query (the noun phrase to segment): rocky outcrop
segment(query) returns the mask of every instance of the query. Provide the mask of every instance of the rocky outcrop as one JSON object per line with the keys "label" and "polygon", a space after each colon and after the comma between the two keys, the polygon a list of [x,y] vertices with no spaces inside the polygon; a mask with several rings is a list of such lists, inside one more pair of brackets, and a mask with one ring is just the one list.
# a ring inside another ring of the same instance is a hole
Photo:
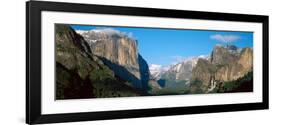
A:
{"label": "rocky outcrop", "polygon": [[[191,80],[194,84],[192,85],[197,84],[196,87],[200,86],[203,91],[206,91],[210,83],[210,80],[212,76],[213,76],[215,72],[215,68],[213,64],[208,60],[204,59],[199,59],[196,66],[192,71],[192,80]],[[199,84],[201,85],[198,85]]]}
{"label": "rocky outcrop", "polygon": [[100,57],[104,59],[103,60],[115,73],[117,75],[123,79],[126,79],[130,81],[128,85],[136,88],[142,90],[146,90],[147,88],[149,77],[149,71],[148,66],[145,60],[140,56],[138,52],[137,41],[124,33],[115,30],[109,29],[104,29],[102,30],[79,31],[76,31],[81,34],[87,41],[90,44],[91,52],[95,55]]}
{"label": "rocky outcrop", "polygon": [[[252,70],[253,62],[253,52],[251,48],[244,48],[240,50],[232,51],[230,51],[226,48],[221,47],[218,49],[222,49],[227,53],[216,53],[212,54],[214,55],[213,59],[216,56],[221,56],[226,58],[223,58],[223,61],[218,61],[214,59],[211,63],[215,65],[217,69],[215,76],[216,80],[223,81],[228,81],[235,80],[243,76]],[[217,49],[213,50],[216,51]]]}
{"label": "rocky outcrop", "polygon": [[212,64],[218,65],[222,65],[231,63],[237,61],[239,57],[238,58],[239,54],[240,50],[239,50],[233,45],[225,47],[223,46],[218,45],[214,47],[212,53],[211,52],[211,56],[210,60]]}
{"label": "rocky outcrop", "polygon": [[192,72],[192,81],[197,83],[200,82],[202,91],[205,92],[211,91],[213,89],[217,86],[218,86],[218,83],[222,84],[225,82],[230,81],[234,81],[244,76],[250,72],[252,72],[253,64],[253,52],[252,48],[246,48],[238,49],[236,46],[232,45],[230,46],[215,46],[213,50],[211,55],[210,60],[199,59],[196,66]]}
{"label": "rocky outcrop", "polygon": [[240,56],[238,63],[239,64],[243,66],[244,70],[248,71],[251,70],[252,70],[253,66],[253,49],[251,48],[244,48],[241,53]]}

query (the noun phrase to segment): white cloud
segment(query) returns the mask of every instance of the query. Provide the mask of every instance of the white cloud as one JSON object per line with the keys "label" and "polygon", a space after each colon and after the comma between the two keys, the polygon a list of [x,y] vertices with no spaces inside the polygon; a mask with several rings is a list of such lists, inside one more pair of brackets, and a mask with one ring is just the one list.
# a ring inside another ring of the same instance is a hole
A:
{"label": "white cloud", "polygon": [[155,64],[150,64],[149,66],[149,70],[152,71],[167,71],[170,67],[171,66],[166,66]]}
{"label": "white cloud", "polygon": [[151,74],[151,75],[155,76],[159,76],[161,71],[162,71],[162,65],[155,64],[151,64],[150,66],[149,64],[149,70]]}
{"label": "white cloud", "polygon": [[202,58],[205,59],[209,58],[209,55],[199,55],[198,58]]}
{"label": "white cloud", "polygon": [[109,28],[97,27],[96,29],[86,30],[76,30],[76,32],[80,34],[93,32],[97,33],[101,33],[105,34],[109,36],[116,35],[123,36],[121,37],[126,36],[130,38],[135,39],[135,38],[132,32],[130,32],[126,33],[128,32],[122,32],[113,28]]}
{"label": "white cloud", "polygon": [[217,34],[215,35],[211,35],[210,37],[211,39],[219,41],[219,42],[228,43],[234,42],[240,39],[241,39],[241,37],[237,35],[225,35]]}
{"label": "white cloud", "polygon": [[155,64],[151,64],[149,67],[149,69],[154,71],[157,70],[161,69],[162,65]]}
{"label": "white cloud", "polygon": [[76,30],[75,29],[76,33],[81,34],[88,32],[87,30]]}
{"label": "white cloud", "polygon": [[122,32],[118,30],[111,28],[100,28],[96,29],[96,31],[104,33],[108,35],[112,35],[117,34],[121,36],[126,36],[130,38],[135,39],[135,38],[132,32]]}
{"label": "white cloud", "polygon": [[178,56],[172,56],[173,60],[174,58],[174,63],[176,63],[184,61],[184,60],[187,58],[182,56],[176,55]]}
{"label": "white cloud", "polygon": [[169,71],[167,70],[171,68],[168,66],[164,66],[156,64],[151,64],[150,66],[149,64],[149,69],[152,76],[157,77],[159,77],[163,72],[167,71]]}

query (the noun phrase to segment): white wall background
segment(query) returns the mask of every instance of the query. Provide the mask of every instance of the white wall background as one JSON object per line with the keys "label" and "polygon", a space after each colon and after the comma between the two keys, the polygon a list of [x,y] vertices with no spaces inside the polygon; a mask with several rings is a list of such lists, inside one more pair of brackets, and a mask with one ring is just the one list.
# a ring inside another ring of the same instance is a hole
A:
{"label": "white wall background", "polygon": [[[280,77],[281,65],[281,41],[280,37],[281,33],[281,18],[280,14],[281,10],[279,0],[273,0],[226,0],[78,0],[82,3],[88,3],[114,5],[129,6],[146,7],[161,8],[204,11],[225,12],[233,13],[256,14],[270,15],[270,78],[270,109],[268,110],[233,112],[223,113],[201,114],[192,115],[170,116],[162,117],[142,118],[98,121],[69,123],[61,123],[66,125],[70,124],[77,125],[89,125],[93,124],[98,125],[108,125],[112,124],[117,125],[130,125],[159,124],[163,125],[186,124],[194,124],[198,125],[202,124],[217,125],[223,125],[264,124],[280,124],[281,108],[281,84],[279,79]],[[25,0],[3,0],[0,5],[0,22],[0,33],[1,31],[0,40],[0,76],[1,80],[0,85],[0,124],[8,124],[13,125],[24,124],[25,118]],[[75,2],[79,1],[63,0],[59,1]]]}

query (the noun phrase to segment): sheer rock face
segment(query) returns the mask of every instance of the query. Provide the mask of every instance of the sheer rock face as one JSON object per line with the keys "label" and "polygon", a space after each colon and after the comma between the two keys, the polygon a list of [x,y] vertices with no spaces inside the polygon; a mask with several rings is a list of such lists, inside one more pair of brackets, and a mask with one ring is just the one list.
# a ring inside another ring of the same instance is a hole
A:
{"label": "sheer rock face", "polygon": [[192,79],[193,81],[198,80],[202,82],[202,87],[203,91],[206,91],[207,87],[210,86],[210,82],[214,80],[215,81],[220,81],[222,82],[236,80],[242,77],[252,70],[253,64],[253,52],[252,48],[248,48],[238,49],[234,46],[215,46],[211,55],[211,56],[210,60],[199,59],[195,68],[193,69],[192,74]]}
{"label": "sheer rock face", "polygon": [[238,57],[239,59],[238,55],[240,50],[238,50],[232,47],[215,46],[212,52],[211,57],[211,62],[212,64],[221,65],[227,64],[237,61]]}
{"label": "sheer rock face", "polygon": [[[124,79],[128,79],[133,83],[128,85],[135,87],[139,89],[147,89],[147,84],[149,75],[149,70],[146,62],[138,53],[137,45],[137,41],[132,38],[129,37],[124,33],[118,31],[112,30],[91,30],[89,31],[83,31],[85,32],[77,31],[77,32],[81,34],[89,44],[91,48],[91,50],[93,54],[103,58],[108,62],[109,67],[115,71],[115,73]],[[143,67],[140,66],[142,65]]]}
{"label": "sheer rock face", "polygon": [[113,39],[109,38],[97,41],[93,47],[92,45],[92,52],[96,55],[104,57],[109,60],[110,60],[115,63],[124,66],[128,66],[137,67],[138,63],[137,58],[138,60],[138,55],[136,43],[135,41],[127,38],[123,38],[121,37],[117,39]]}
{"label": "sheer rock face", "polygon": [[94,46],[90,47],[92,48],[92,53],[96,54],[95,55],[103,57],[112,62],[119,65],[127,68],[129,72],[139,79],[140,79],[139,67],[138,60],[138,53],[136,47],[136,42],[130,39],[126,38],[121,38],[121,37],[117,39],[113,39],[109,38],[97,41]]}
{"label": "sheer rock face", "polygon": [[145,89],[146,91],[148,88],[148,83],[150,79],[150,76],[149,67],[147,63],[142,57],[139,53],[138,58],[139,67],[141,82],[141,88]]}
{"label": "sheer rock face", "polygon": [[253,62],[253,52],[251,48],[244,48],[239,52],[240,51],[229,52],[230,51],[224,48],[226,52],[226,54],[222,53],[217,53],[213,56],[220,56],[221,54],[222,58],[223,56],[227,55],[228,58],[224,58],[223,57],[223,61],[215,62],[211,62],[217,66],[217,72],[215,73],[215,77],[217,80],[224,81],[228,81],[235,80],[243,76],[252,70]]}
{"label": "sheer rock face", "polygon": [[246,71],[251,70],[253,66],[253,52],[252,48],[244,48],[241,53],[240,58],[238,62],[238,64],[241,64]]}
{"label": "sheer rock face", "polygon": [[208,60],[204,59],[199,59],[197,62],[197,63],[196,67],[192,70],[192,81],[196,81],[194,80],[201,81],[202,83],[202,88],[205,89],[209,86],[209,83],[210,79],[214,73],[215,68],[213,64]]}

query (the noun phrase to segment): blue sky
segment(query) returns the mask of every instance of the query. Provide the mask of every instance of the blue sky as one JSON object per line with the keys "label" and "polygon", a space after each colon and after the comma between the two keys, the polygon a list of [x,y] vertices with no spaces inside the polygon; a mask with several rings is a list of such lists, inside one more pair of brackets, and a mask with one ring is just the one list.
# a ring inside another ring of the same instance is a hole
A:
{"label": "blue sky", "polygon": [[94,26],[78,25],[71,25],[76,30],[87,30],[108,28],[116,30],[132,35],[138,42],[138,46],[139,52],[148,63],[149,64],[156,64],[166,66],[176,62],[181,58],[186,58],[195,56],[206,55],[210,54],[214,46],[218,44],[225,45],[226,43],[235,45],[240,48],[243,47],[253,47],[253,33],[249,32],[239,32],[217,31],[195,30],[164,29],[154,28],[145,28],[123,27],[114,27],[108,26],[104,27],[98,26],[99,27]]}

